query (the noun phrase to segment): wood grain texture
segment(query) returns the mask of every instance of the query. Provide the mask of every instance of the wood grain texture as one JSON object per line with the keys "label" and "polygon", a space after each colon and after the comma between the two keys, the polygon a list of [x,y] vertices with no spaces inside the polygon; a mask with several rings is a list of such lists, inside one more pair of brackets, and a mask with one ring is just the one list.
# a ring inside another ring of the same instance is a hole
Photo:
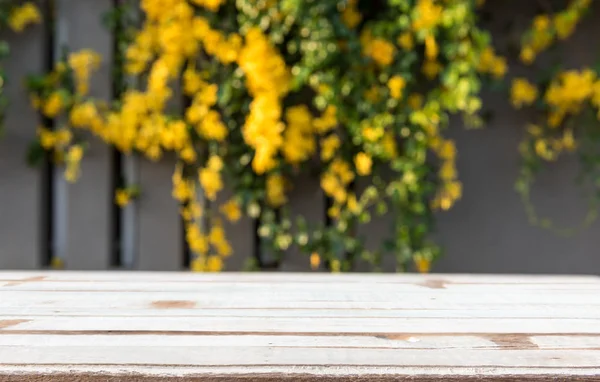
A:
{"label": "wood grain texture", "polygon": [[[72,272],[0,272],[0,382],[26,379],[32,381],[155,381],[173,378],[190,381],[362,380],[369,381],[402,380],[430,381],[439,380],[571,380],[590,381],[600,377],[600,279],[595,277],[542,276],[390,275],[262,274],[212,274],[120,272],[100,273]],[[443,280],[444,288],[430,288],[431,280]]]}

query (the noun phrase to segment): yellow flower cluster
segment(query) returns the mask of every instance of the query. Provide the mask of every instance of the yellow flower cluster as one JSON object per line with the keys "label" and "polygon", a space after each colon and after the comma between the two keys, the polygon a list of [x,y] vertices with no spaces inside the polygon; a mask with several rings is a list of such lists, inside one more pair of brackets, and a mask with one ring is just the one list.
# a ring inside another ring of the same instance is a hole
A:
{"label": "yellow flower cluster", "polygon": [[[553,161],[557,159],[560,153],[564,151],[568,152],[572,152],[577,148],[577,144],[575,140],[573,129],[569,128],[565,129],[561,132],[556,130],[552,136],[546,134],[541,126],[533,124],[530,124],[527,129],[527,132],[532,140],[533,150],[538,157],[547,161]],[[520,150],[522,151],[527,150],[527,145],[521,144]]]}
{"label": "yellow flower cluster", "polygon": [[494,77],[498,79],[502,78],[506,73],[508,68],[507,67],[506,58],[496,55],[492,47],[487,47],[481,54],[479,58],[479,65],[478,70],[482,73],[489,73]]}
{"label": "yellow flower cluster", "polygon": [[88,49],[84,49],[69,56],[68,63],[70,67],[73,70],[77,94],[84,96],[88,94],[90,76],[92,72],[98,70],[101,63],[101,59],[100,55],[93,51]]}
{"label": "yellow flower cluster", "polygon": [[287,162],[293,164],[298,164],[308,159],[315,152],[316,146],[313,123],[313,117],[308,107],[304,105],[290,107],[286,111],[286,116],[287,126],[284,133],[283,146],[282,151]]}
{"label": "yellow flower cluster", "polygon": [[423,132],[427,138],[427,143],[429,147],[439,158],[442,161],[439,172],[439,177],[442,182],[441,187],[432,202],[432,207],[435,209],[449,210],[462,195],[462,184],[457,180],[456,161],[457,150],[453,141],[441,137],[440,126],[439,105],[435,102],[428,102],[422,109],[414,111],[411,115],[411,121],[422,128]]}
{"label": "yellow flower cluster", "polygon": [[[377,213],[385,213],[388,203],[407,216],[407,221],[420,221],[426,212],[430,193],[420,186],[430,171],[426,163],[431,150],[440,160],[438,188],[431,207],[447,210],[461,197],[462,189],[456,171],[456,146],[440,134],[450,114],[458,111],[473,116],[481,106],[476,69],[500,79],[507,71],[506,60],[477,40],[471,1],[415,0],[410,11],[397,3],[389,3],[394,12],[405,13],[396,23],[381,15],[361,15],[358,0],[338,1],[336,7],[325,7],[339,13],[342,24],[327,26],[328,18],[322,17],[323,33],[304,26],[308,16],[294,8],[293,2],[241,0],[225,4],[225,0],[140,0],[145,22],[126,51],[126,73],[146,79],[143,87],[126,89],[115,108],[90,99],[89,78],[100,65],[100,57],[88,49],[71,55],[63,67],[57,67],[57,77],[72,73],[75,90],[57,86],[33,102],[50,118],[66,113],[70,127],[53,132],[41,129],[40,142],[60,153],[72,179],[79,175],[72,164],[80,161],[84,149],[72,135],[85,128],[126,154],[137,152],[152,160],[160,160],[165,153],[173,153],[178,160],[172,176],[172,195],[180,204],[187,241],[194,256],[190,267],[195,271],[220,271],[232,250],[225,236],[222,220],[239,221],[243,208],[249,217],[261,219],[260,235],[272,241],[277,250],[285,250],[293,241],[285,207],[292,178],[310,159],[320,157],[324,169],[320,178],[321,189],[334,201],[327,215],[336,219],[335,227],[325,227],[321,233],[333,228],[341,234],[319,236],[333,242],[316,244],[353,250],[367,259],[369,253],[345,230],[353,224],[370,220],[369,207],[377,202]],[[428,271],[435,252],[424,248],[424,235],[410,231],[401,240],[394,240],[399,251],[406,245],[419,271]],[[359,38],[356,50],[373,63],[360,68],[355,79],[325,67],[327,62],[338,62],[341,68],[358,68],[350,52],[355,49],[350,34]],[[517,81],[513,96],[515,105],[528,105],[537,99],[537,90]],[[222,205],[207,207],[201,203],[218,201],[227,180],[234,180],[236,195]],[[358,176],[375,183],[359,196],[350,189]],[[124,187],[116,191],[115,202],[124,207],[135,195]],[[391,168],[402,173],[398,180],[387,182],[380,178],[382,168]],[[301,247],[320,235],[306,232],[294,239]],[[348,269],[344,261],[327,258],[332,270]],[[312,248],[311,266],[317,267],[321,264],[320,250]],[[185,107],[177,110],[176,105],[179,85],[186,98]],[[419,85],[421,73],[432,82]],[[280,215],[272,211],[283,207]],[[279,216],[274,223],[269,215]],[[237,22],[240,30],[231,30]]]}
{"label": "yellow flower cluster", "polygon": [[548,121],[549,126],[554,127],[558,126],[567,115],[574,115],[579,114],[585,102],[590,100],[595,103],[599,101],[600,82],[597,77],[595,72],[589,69],[585,69],[580,71],[571,70],[560,73],[558,77],[554,79],[547,89],[544,98],[547,104],[551,107],[551,111]]}
{"label": "yellow flower cluster", "polygon": [[534,103],[538,96],[538,91],[535,85],[531,83],[525,78],[516,78],[512,80],[511,93],[511,102],[515,108],[519,108],[530,105]]}
{"label": "yellow flower cluster", "polygon": [[406,81],[401,76],[397,75],[395,75],[388,80],[388,84],[387,84],[390,91],[390,95],[395,99],[401,99],[403,95],[403,89],[404,89],[406,85]]}
{"label": "yellow flower cluster", "polygon": [[9,15],[8,24],[11,29],[16,32],[21,32],[29,25],[41,22],[42,18],[38,8],[33,2],[26,2],[18,7],[12,9]]}
{"label": "yellow flower cluster", "polygon": [[436,27],[442,21],[443,11],[443,7],[439,5],[433,0],[418,0],[413,12],[412,19],[413,19],[412,28],[416,31],[428,31]]}
{"label": "yellow flower cluster", "polygon": [[393,62],[396,51],[396,49],[394,45],[388,41],[382,38],[374,38],[369,30],[365,29],[361,35],[361,42],[364,55],[373,59],[379,66],[389,66]]}
{"label": "yellow flower cluster", "polygon": [[267,38],[259,29],[250,29],[245,36],[245,44],[240,53],[238,63],[246,76],[248,90],[254,98],[250,106],[250,112],[242,129],[243,135],[247,144],[256,150],[252,163],[252,167],[257,174],[263,174],[276,167],[276,156],[283,144],[283,133],[285,126],[281,120],[282,110],[281,100],[289,90],[290,73],[283,60]]}
{"label": "yellow flower cluster", "polygon": [[520,57],[521,61],[527,64],[531,64],[541,52],[545,51],[557,38],[563,40],[569,37],[573,32],[577,24],[580,20],[584,12],[589,6],[592,0],[572,0],[566,9],[553,15],[542,14],[534,18],[530,31],[526,34],[521,48]]}
{"label": "yellow flower cluster", "polygon": [[358,0],[348,0],[342,12],[342,20],[348,28],[353,29],[360,23],[362,19],[362,15],[360,13],[357,9],[357,4]]}
{"label": "yellow flower cluster", "polygon": [[321,187],[326,195],[334,198],[334,205],[328,212],[330,216],[335,217],[339,216],[340,207],[346,202],[352,202],[348,199],[347,186],[354,180],[355,176],[349,163],[340,158],[336,158],[332,162],[327,171],[321,176]]}
{"label": "yellow flower cluster", "polygon": [[223,188],[223,184],[221,179],[220,172],[222,170],[223,164],[221,160],[218,156],[211,156],[208,161],[206,167],[200,170],[199,175],[199,180],[203,190],[204,194],[209,200],[214,201],[218,192]]}

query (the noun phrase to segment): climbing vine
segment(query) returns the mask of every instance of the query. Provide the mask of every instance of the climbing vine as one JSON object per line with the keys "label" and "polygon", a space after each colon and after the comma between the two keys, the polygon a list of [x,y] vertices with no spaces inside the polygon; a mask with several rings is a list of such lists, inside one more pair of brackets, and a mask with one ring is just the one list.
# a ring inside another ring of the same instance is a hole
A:
{"label": "climbing vine", "polygon": [[531,108],[536,117],[526,126],[525,137],[519,148],[523,158],[521,170],[517,183],[517,190],[521,195],[531,222],[564,234],[572,233],[575,228],[559,229],[549,218],[540,218],[535,209],[530,196],[535,177],[543,168],[544,162],[555,162],[564,154],[577,152],[581,163],[581,178],[583,184],[591,184],[592,190],[588,212],[581,226],[589,225],[597,217],[597,206],[600,196],[598,179],[600,174],[600,156],[597,149],[600,137],[598,133],[598,120],[600,116],[600,86],[599,67],[587,66],[580,69],[566,68],[561,57],[556,58],[548,57],[545,64],[537,65],[537,57],[557,44],[562,44],[575,32],[578,24],[589,11],[592,2],[588,0],[575,0],[568,3],[564,9],[547,10],[534,18],[529,29],[525,32],[522,39],[519,58],[523,65],[533,67],[541,74],[532,78],[517,77],[512,80],[510,92],[510,101],[516,109]]}
{"label": "climbing vine", "polygon": [[[351,271],[359,259],[378,269],[384,256],[396,256],[399,271],[412,265],[426,273],[440,250],[430,239],[436,210],[448,211],[463,194],[455,163],[457,153],[455,143],[443,135],[451,116],[461,116],[466,125],[482,125],[480,92],[483,84],[502,81],[508,69],[507,60],[494,50],[489,33],[478,24],[478,0],[312,1],[290,0],[140,0],[141,22],[118,15],[122,24],[115,75],[122,79],[117,98],[112,104],[89,98],[87,82],[102,58],[88,49],[70,53],[50,74],[29,82],[34,107],[57,123],[54,129],[40,128],[38,137],[42,148],[53,151],[68,180],[76,181],[86,145],[84,132],[90,132],[127,155],[135,153],[154,161],[166,160],[167,153],[174,153],[173,197],[179,201],[188,243],[194,255],[191,266],[194,271],[220,271],[232,251],[222,220],[238,221],[243,215],[259,220],[258,235],[270,252],[280,258],[294,245],[307,255],[313,269],[326,263],[332,271]],[[556,72],[536,84],[525,78],[514,78],[509,98],[516,108],[536,107],[542,117],[527,128],[527,138],[521,145],[524,166],[517,187],[526,196],[541,161],[555,160],[560,152],[578,149],[574,122],[600,106],[600,86],[594,69]],[[559,13],[538,15],[522,40],[520,59],[528,66],[553,43],[567,39],[589,6],[591,1],[575,0]],[[326,223],[315,224],[291,212],[287,197],[304,175],[317,177],[328,204]],[[386,240],[376,250],[368,250],[355,228],[384,213],[393,217]],[[114,198],[122,206],[140,192],[123,187]],[[582,150],[591,171],[597,171],[598,156]],[[200,191],[216,208],[200,203]],[[599,135],[589,130],[585,142],[592,142]],[[223,190],[227,188],[234,196],[223,201]],[[139,86],[123,80],[137,77]],[[184,102],[178,98],[178,88],[184,93]]]}

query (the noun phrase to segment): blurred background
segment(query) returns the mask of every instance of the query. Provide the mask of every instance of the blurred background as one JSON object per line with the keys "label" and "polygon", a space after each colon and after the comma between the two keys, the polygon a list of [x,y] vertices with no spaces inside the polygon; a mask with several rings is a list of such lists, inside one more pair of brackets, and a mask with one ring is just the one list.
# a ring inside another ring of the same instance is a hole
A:
{"label": "blurred background", "polygon": [[[5,80],[3,90],[8,102],[0,145],[0,269],[39,269],[51,267],[78,270],[124,269],[166,271],[185,270],[191,267],[193,256],[186,242],[185,226],[180,214],[180,206],[172,195],[172,177],[175,158],[167,155],[156,163],[139,156],[124,154],[92,137],[82,159],[79,179],[73,183],[66,182],[61,168],[43,155],[34,166],[28,160],[40,126],[46,121],[31,107],[31,95],[24,84],[26,76],[50,72],[60,58],[62,46],[68,45],[69,50],[92,49],[103,57],[102,63],[90,81],[90,95],[108,101],[115,99],[113,58],[119,48],[114,29],[108,28],[103,20],[121,4],[112,0],[57,0],[37,2],[42,18],[54,21],[34,23],[18,33],[8,28],[2,28],[1,36],[10,48],[10,53],[2,62]],[[518,148],[532,113],[513,108],[505,94],[484,89],[481,96],[490,116],[480,128],[466,128],[460,118],[452,118],[445,136],[454,140],[457,148],[457,170],[463,185],[463,195],[449,211],[435,212],[436,224],[431,236],[442,249],[442,255],[430,266],[432,272],[517,273],[566,273],[597,274],[600,269],[600,225],[596,222],[569,235],[561,235],[531,223],[515,186],[522,158]],[[533,186],[531,198],[540,216],[549,216],[557,225],[577,226],[589,212],[588,191],[575,182],[580,165],[575,155],[567,155],[546,165]],[[226,221],[223,225],[233,252],[225,261],[224,270],[307,271],[328,271],[327,266],[315,266],[316,257],[290,246],[277,261],[269,261],[269,254],[260,243],[259,223],[244,215],[234,224]],[[496,46],[513,37],[507,30],[508,22],[523,30],[540,11],[540,3],[549,3],[559,9],[569,2],[510,1],[489,1],[482,13],[481,23],[491,31]],[[598,55],[589,39],[600,34],[599,11],[592,9],[567,42],[556,48],[566,68],[592,64]],[[287,197],[291,213],[303,215],[308,221],[327,223],[327,200],[319,185],[319,179],[306,176],[297,180]],[[364,237],[366,248],[379,247],[390,222],[390,212],[357,227],[356,235]],[[140,187],[140,195],[121,208],[115,200],[115,193],[124,179]],[[535,74],[531,68],[513,69],[510,57],[506,82],[515,76]],[[394,254],[382,258],[381,271],[397,271]],[[216,199],[224,202],[232,195],[226,186]],[[371,270],[359,262],[351,270]]]}

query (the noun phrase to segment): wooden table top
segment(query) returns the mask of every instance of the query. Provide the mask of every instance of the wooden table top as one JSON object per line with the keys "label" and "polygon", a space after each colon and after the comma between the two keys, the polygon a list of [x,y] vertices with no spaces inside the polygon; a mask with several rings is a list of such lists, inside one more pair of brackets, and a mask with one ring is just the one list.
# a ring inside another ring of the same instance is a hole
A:
{"label": "wooden table top", "polygon": [[176,376],[186,381],[377,380],[515,380],[600,380],[600,277],[538,276],[322,274],[220,274],[96,272],[0,272],[0,381],[163,381]]}

